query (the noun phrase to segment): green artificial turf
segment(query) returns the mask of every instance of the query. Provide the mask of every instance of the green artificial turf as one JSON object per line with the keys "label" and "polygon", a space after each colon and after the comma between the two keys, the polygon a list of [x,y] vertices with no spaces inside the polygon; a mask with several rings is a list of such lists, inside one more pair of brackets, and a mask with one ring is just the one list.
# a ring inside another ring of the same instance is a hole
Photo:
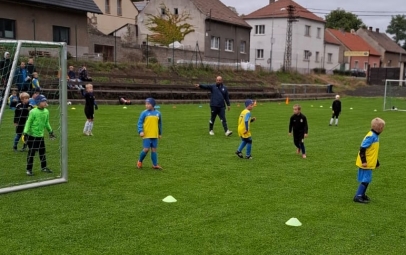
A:
{"label": "green artificial turf", "polygon": [[[240,159],[234,154],[240,142],[236,132],[238,116],[243,107],[233,104],[227,115],[229,127],[235,133],[230,137],[225,137],[219,119],[215,124],[215,136],[208,136],[209,105],[161,105],[163,120],[163,136],[158,145],[158,159],[163,171],[152,170],[149,154],[142,170],[136,169],[135,164],[142,146],[136,130],[136,123],[144,105],[133,105],[124,110],[122,106],[100,106],[96,112],[93,137],[85,137],[82,132],[85,119],[82,106],[74,106],[76,110],[69,109],[69,183],[0,195],[0,254],[403,254],[406,248],[404,188],[406,184],[404,176],[405,112],[382,112],[382,99],[343,98],[343,109],[338,127],[328,125],[331,116],[330,101],[300,101],[309,123],[309,137],[305,140],[307,160],[296,155],[292,139],[288,134],[288,124],[294,103],[259,103],[251,113],[258,119],[252,124],[253,146],[253,160]],[[380,116],[388,123],[380,138],[380,168],[374,172],[373,181],[366,192],[372,199],[370,204],[355,204],[352,199],[357,188],[355,159],[362,139],[369,130],[372,117]],[[25,153],[15,153],[11,150],[13,134],[11,112],[7,110],[1,128],[1,186],[33,180],[25,176]],[[49,168],[59,170],[58,143],[47,140]],[[302,222],[302,227],[291,227],[284,224],[293,216]],[[58,176],[39,173],[37,156],[34,180]],[[52,124],[58,128],[57,109],[51,108]],[[177,203],[165,203],[161,200],[170,195],[177,198]]]}

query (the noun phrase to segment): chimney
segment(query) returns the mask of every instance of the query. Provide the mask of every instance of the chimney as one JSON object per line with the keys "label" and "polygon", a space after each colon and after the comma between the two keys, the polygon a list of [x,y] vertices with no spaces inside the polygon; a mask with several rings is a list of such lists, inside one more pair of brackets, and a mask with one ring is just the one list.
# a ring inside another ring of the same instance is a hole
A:
{"label": "chimney", "polygon": [[269,0],[269,4],[275,3],[276,0]]}
{"label": "chimney", "polygon": [[376,28],[376,32],[379,33],[379,28]]}
{"label": "chimney", "polygon": [[372,31],[373,29],[373,27],[369,27],[369,31]]}

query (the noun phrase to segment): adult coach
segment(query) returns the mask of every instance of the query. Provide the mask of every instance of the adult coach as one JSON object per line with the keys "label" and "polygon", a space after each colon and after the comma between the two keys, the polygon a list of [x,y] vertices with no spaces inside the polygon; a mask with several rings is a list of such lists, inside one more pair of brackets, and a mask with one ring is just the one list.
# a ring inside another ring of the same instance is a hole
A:
{"label": "adult coach", "polygon": [[216,117],[219,116],[223,126],[226,136],[230,136],[232,133],[232,131],[228,130],[225,112],[226,104],[229,112],[230,108],[230,104],[228,91],[226,87],[224,86],[222,77],[218,76],[216,79],[216,84],[212,85],[207,85],[195,84],[195,87],[211,91],[210,105],[211,109],[211,118],[209,122],[209,134],[214,135],[213,127]]}

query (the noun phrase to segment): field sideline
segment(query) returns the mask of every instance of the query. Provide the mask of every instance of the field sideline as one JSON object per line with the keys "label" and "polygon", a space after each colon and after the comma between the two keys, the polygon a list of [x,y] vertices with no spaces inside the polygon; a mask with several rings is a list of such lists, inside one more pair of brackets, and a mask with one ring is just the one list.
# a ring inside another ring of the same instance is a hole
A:
{"label": "field sideline", "polygon": [[[164,171],[152,170],[149,154],[144,162],[144,168],[139,171],[135,166],[142,145],[136,131],[136,123],[144,105],[132,105],[127,108],[101,105],[96,112],[93,137],[84,137],[82,131],[85,120],[82,106],[75,105],[76,110],[69,109],[69,182],[65,184],[1,195],[0,226],[1,254],[268,254],[403,254],[406,247],[406,231],[403,225],[406,208],[404,188],[406,184],[404,176],[405,120],[403,112],[382,112],[383,99],[342,98],[343,110],[338,127],[329,126],[331,100],[304,101],[300,103],[309,123],[309,137],[305,140],[307,159],[296,156],[292,138],[288,136],[288,124],[294,103],[259,103],[251,113],[258,119],[252,124],[253,146],[253,160],[240,159],[234,154],[240,141],[237,135],[237,119],[243,107],[233,104],[227,115],[229,127],[235,134],[226,138],[219,120],[215,123],[215,136],[208,136],[209,105],[160,105],[163,121],[163,135],[158,148],[158,160]],[[380,138],[380,169],[375,172],[367,193],[373,201],[366,205],[353,203],[352,199],[357,188],[355,159],[362,139],[369,129],[372,118],[380,116],[388,123]],[[5,144],[0,150],[2,157],[0,181],[25,181],[25,154],[16,154],[11,150],[12,128],[8,125],[12,114],[7,111],[0,135]],[[57,145],[47,140],[50,168],[57,169]],[[303,227],[288,227],[284,222],[295,216],[303,223]],[[179,201],[170,205],[161,201],[169,194]],[[54,116],[51,123],[57,128],[57,120]],[[56,108],[50,108],[51,114],[56,115]]]}

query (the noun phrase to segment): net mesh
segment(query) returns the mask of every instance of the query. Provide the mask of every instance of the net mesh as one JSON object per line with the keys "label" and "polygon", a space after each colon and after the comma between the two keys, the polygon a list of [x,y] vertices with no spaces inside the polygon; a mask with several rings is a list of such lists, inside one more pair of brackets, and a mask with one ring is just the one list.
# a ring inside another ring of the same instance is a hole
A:
{"label": "net mesh", "polygon": [[[62,123],[61,112],[61,94],[62,84],[66,84],[66,77],[61,77],[60,71],[65,58],[61,59],[61,52],[63,48],[59,45],[44,42],[22,43],[0,40],[0,57],[1,97],[2,107],[0,117],[0,138],[3,144],[0,148],[0,152],[3,156],[0,165],[0,189],[2,188],[43,181],[57,178],[61,176],[61,156],[61,127]],[[47,129],[45,127],[43,139],[39,137],[42,127],[35,131],[35,126],[46,126],[47,122],[44,118],[44,112],[39,109],[44,104],[48,104],[49,118],[49,123],[57,139],[51,140]],[[48,101],[41,103],[38,99],[44,100],[44,96]],[[31,169],[32,164],[32,176],[28,175]],[[24,131],[28,132],[26,136],[22,136]]]}
{"label": "net mesh", "polygon": [[385,85],[384,106],[384,110],[406,111],[406,80],[386,80]]}

